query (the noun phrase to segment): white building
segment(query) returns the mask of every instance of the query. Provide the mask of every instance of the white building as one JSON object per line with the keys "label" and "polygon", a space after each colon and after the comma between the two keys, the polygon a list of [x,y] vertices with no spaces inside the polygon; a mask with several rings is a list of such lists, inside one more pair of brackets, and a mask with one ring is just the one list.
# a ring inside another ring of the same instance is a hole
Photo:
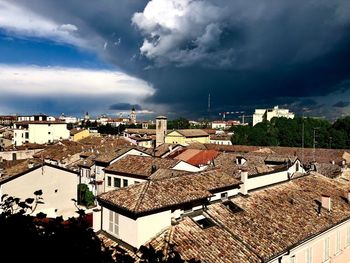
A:
{"label": "white building", "polygon": [[73,123],[73,124],[78,122],[79,121],[76,117],[70,116],[65,116],[63,113],[59,118],[59,120],[64,122],[67,123]]}
{"label": "white building", "polygon": [[44,212],[49,217],[63,216],[65,218],[76,216],[76,208],[71,198],[77,199],[77,195],[78,173],[64,168],[55,166],[50,164],[38,165],[35,166],[26,161],[25,162],[26,167],[22,167],[23,163],[17,165],[18,166],[18,172],[12,173],[16,169],[9,170],[9,173],[5,170],[4,174],[0,177],[0,196],[5,194],[22,199],[30,198],[34,197],[34,192],[38,190],[42,190],[43,196],[42,194],[44,204],[39,204],[34,213]]}
{"label": "white building", "polygon": [[14,129],[13,143],[15,146],[19,146],[25,143],[32,143],[41,144],[52,143],[59,140],[64,139],[70,139],[70,133],[67,128],[67,124],[62,122],[40,121],[31,121],[27,122],[22,120],[22,122],[18,122],[14,124]]}
{"label": "white building", "polygon": [[254,126],[258,123],[265,121],[271,121],[272,118],[277,117],[282,117],[289,118],[293,119],[295,117],[294,113],[290,112],[289,113],[289,109],[281,109],[277,106],[276,106],[272,109],[256,109],[254,114],[253,115],[253,126]]}
{"label": "white building", "polygon": [[213,130],[214,129],[225,130],[226,128],[226,122],[224,121],[213,121],[211,126]]}

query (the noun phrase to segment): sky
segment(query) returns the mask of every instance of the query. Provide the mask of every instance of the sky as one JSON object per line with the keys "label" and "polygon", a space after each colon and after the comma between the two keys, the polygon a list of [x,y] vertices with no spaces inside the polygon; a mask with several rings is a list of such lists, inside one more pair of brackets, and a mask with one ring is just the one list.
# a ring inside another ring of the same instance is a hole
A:
{"label": "sky", "polygon": [[[182,116],[192,119],[208,117],[208,94],[210,94],[210,119],[220,119],[220,112],[243,112],[248,116],[257,108],[270,108],[276,105],[289,108],[298,115],[314,116],[332,119],[349,115],[350,103],[350,0],[340,0],[151,0],[147,1],[133,0],[0,0],[0,114],[18,114],[43,113],[54,115],[60,114],[82,116],[88,111],[92,115],[106,114],[114,116],[121,114],[127,115],[131,108],[135,107],[141,119],[151,119],[158,115],[166,115],[172,118]],[[238,118],[238,115],[227,115],[226,118]]]}

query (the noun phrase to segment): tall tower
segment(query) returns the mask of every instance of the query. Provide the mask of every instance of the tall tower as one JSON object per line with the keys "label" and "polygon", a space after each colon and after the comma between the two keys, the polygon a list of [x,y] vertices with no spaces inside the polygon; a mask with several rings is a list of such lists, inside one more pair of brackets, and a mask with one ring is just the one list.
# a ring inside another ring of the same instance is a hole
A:
{"label": "tall tower", "polygon": [[131,111],[130,118],[130,122],[134,124],[136,124],[136,111],[134,107],[133,107]]}
{"label": "tall tower", "polygon": [[156,147],[157,147],[162,144],[165,143],[165,137],[167,133],[167,117],[163,116],[160,116],[156,117]]}

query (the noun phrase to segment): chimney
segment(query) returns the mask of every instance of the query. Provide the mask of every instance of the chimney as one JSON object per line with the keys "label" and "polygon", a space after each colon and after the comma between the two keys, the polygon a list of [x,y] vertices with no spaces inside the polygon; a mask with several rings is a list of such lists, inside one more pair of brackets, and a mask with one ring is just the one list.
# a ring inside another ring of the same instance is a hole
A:
{"label": "chimney", "polygon": [[321,198],[321,206],[329,211],[331,211],[331,197],[327,195],[322,195]]}
{"label": "chimney", "polygon": [[156,165],[152,165],[151,170],[151,174],[155,173],[157,170],[157,166]]}
{"label": "chimney", "polygon": [[160,145],[165,143],[165,137],[167,133],[167,117],[163,116],[158,116],[156,119],[156,147],[158,147]]}
{"label": "chimney", "polygon": [[241,192],[243,195],[247,195],[248,193],[248,171],[244,170],[241,170],[241,180],[243,184],[241,184]]}

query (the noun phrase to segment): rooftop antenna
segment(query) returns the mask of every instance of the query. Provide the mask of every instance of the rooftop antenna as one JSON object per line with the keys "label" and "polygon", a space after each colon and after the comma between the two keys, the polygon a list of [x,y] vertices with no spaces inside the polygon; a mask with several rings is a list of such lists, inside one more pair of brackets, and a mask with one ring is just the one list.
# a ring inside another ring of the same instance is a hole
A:
{"label": "rooftop antenna", "polygon": [[210,106],[211,100],[210,102],[211,97],[210,99],[210,92],[208,95],[208,120],[210,120],[210,107],[211,105]]}

